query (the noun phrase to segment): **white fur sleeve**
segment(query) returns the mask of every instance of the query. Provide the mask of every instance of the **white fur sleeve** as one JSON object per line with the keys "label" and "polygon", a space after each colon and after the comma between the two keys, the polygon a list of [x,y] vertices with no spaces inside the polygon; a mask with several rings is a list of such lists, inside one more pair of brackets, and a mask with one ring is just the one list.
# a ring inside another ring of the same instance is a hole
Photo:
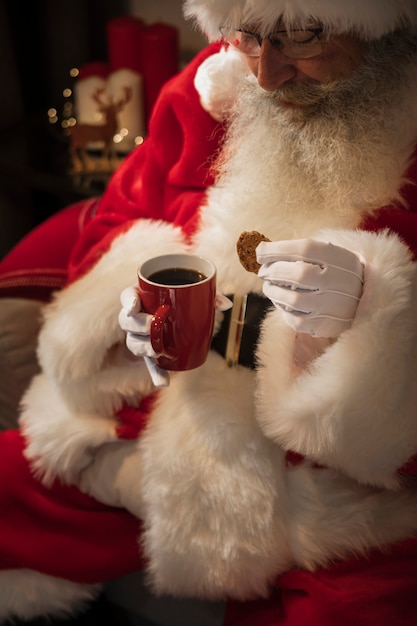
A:
{"label": "white fur sleeve", "polygon": [[40,334],[38,352],[42,373],[33,380],[23,399],[20,423],[27,440],[26,456],[31,462],[32,469],[46,484],[58,476],[66,483],[76,483],[79,474],[91,460],[95,448],[117,438],[115,413],[125,402],[134,405],[140,398],[153,390],[152,383],[143,360],[134,358],[125,348],[125,333],[119,328],[120,292],[137,280],[137,268],[144,260],[161,252],[185,251],[181,231],[169,224],[141,220],[128,231],[116,238],[109,250],[86,275],[57,294],[53,303],[46,308],[44,324]]}
{"label": "white fur sleeve", "polygon": [[409,250],[396,235],[385,233],[378,234],[359,231],[322,231],[317,238],[347,248],[360,254],[365,263],[364,290],[352,327],[344,333],[298,375],[291,372],[295,333],[285,325],[277,311],[270,313],[264,324],[259,350],[258,395],[259,419],[265,434],[288,450],[293,450],[321,464],[333,467],[360,482],[394,489],[398,487],[400,479],[397,472],[417,451],[417,421],[416,417],[417,395],[417,297],[416,293],[417,271]]}
{"label": "white fur sleeve", "polygon": [[[145,220],[141,220],[130,229],[117,237],[110,248],[87,274],[69,286],[57,295],[53,303],[46,308],[44,324],[40,334],[38,352],[40,363],[47,376],[64,385],[77,382],[89,377],[90,385],[94,382],[90,377],[102,369],[109,351],[114,345],[125,343],[125,333],[119,328],[120,295],[123,290],[137,281],[137,268],[145,260],[160,253],[184,251],[185,247],[181,231],[170,224]],[[111,385],[111,380],[106,379],[106,386]]]}

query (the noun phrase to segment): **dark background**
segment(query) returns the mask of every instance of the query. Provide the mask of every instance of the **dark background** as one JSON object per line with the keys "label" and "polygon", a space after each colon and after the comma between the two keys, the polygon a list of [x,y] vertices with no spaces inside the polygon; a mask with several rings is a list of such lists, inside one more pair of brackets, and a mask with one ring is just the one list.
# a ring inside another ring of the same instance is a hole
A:
{"label": "dark background", "polygon": [[94,195],[93,191],[78,188],[64,175],[68,154],[64,137],[47,122],[47,110],[54,106],[59,112],[64,100],[63,89],[69,86],[69,69],[94,61],[106,61],[106,23],[112,18],[128,13],[127,3],[122,0],[27,0],[0,0],[0,259],[28,231],[59,209],[87,195]]}

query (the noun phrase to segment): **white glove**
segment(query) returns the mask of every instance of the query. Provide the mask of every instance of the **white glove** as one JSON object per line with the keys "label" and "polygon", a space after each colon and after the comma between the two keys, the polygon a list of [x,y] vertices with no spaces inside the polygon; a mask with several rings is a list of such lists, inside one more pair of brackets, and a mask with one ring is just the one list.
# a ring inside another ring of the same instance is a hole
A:
{"label": "white glove", "polygon": [[152,319],[152,315],[141,311],[141,301],[136,287],[132,286],[125,289],[120,296],[120,300],[122,307],[119,314],[119,325],[126,333],[126,344],[129,350],[136,356],[144,357],[145,356],[153,357],[157,356],[151,344],[149,332]]}
{"label": "white glove", "polygon": [[104,444],[94,451],[94,460],[81,474],[79,485],[80,490],[101,502],[110,506],[125,508],[138,517],[142,517],[142,504],[140,494],[141,464],[140,459],[140,452],[137,445],[137,441],[120,440],[115,442]]}
{"label": "white glove", "polygon": [[329,243],[308,239],[286,241],[262,242],[257,246],[257,260],[262,266],[257,275],[264,280],[263,292],[282,313],[286,323],[296,331],[316,337],[336,338],[352,324],[362,291],[363,281],[363,266],[356,254],[346,249]]}
{"label": "white glove", "polygon": [[119,314],[119,324],[122,330],[126,331],[126,347],[136,356],[144,358],[146,364],[153,383],[157,387],[161,387],[169,385],[169,373],[163,369],[154,361],[154,357],[158,356],[155,352],[151,344],[150,337],[150,327],[152,319],[152,315],[141,311],[141,302],[136,285],[125,289],[120,296],[120,300],[122,307]]}

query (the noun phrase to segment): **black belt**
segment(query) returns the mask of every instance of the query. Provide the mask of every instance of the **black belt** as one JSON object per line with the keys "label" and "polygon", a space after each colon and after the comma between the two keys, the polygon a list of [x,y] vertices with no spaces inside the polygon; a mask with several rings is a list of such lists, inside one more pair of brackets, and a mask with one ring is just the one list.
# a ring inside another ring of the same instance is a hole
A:
{"label": "black belt", "polygon": [[270,300],[260,295],[253,293],[242,295],[227,295],[229,299],[233,301],[233,307],[225,312],[221,327],[212,340],[211,348],[226,359],[228,366],[232,367],[238,364],[251,369],[255,369],[255,351],[259,336],[260,325],[267,311],[271,306]]}

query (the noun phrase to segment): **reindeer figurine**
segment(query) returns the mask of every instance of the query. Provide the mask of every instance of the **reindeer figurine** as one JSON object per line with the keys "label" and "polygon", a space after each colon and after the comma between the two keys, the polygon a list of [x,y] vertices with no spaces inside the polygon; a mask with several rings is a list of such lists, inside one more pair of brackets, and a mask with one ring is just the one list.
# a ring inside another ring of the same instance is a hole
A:
{"label": "reindeer figurine", "polygon": [[89,143],[99,141],[104,143],[103,156],[110,160],[115,154],[114,142],[113,139],[118,129],[117,115],[132,98],[132,88],[128,87],[124,87],[124,96],[117,101],[111,99],[107,101],[103,101],[103,95],[105,87],[96,89],[92,96],[93,100],[99,105],[98,109],[104,118],[104,124],[99,125],[87,124],[77,124],[70,129],[70,153],[73,163],[79,157],[85,165],[87,154],[87,148]]}

